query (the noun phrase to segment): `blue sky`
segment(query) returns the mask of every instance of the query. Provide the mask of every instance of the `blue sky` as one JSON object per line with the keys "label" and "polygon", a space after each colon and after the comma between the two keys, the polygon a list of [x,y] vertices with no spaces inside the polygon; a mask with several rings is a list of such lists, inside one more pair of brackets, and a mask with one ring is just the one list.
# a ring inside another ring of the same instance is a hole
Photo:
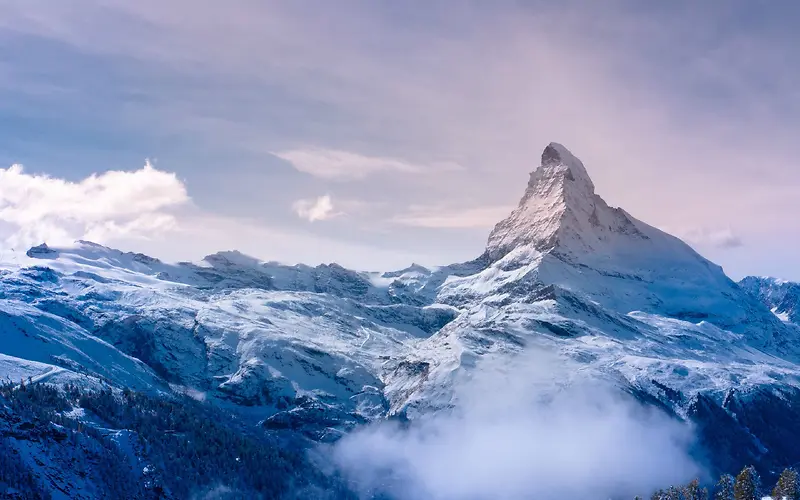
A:
{"label": "blue sky", "polygon": [[[800,279],[795,249],[800,245],[800,147],[796,142],[800,119],[800,64],[796,55],[800,6],[794,2],[736,1],[477,2],[243,1],[225,3],[206,1],[6,0],[0,5],[0,166],[25,165],[7,186],[0,218],[10,235],[6,246],[91,236],[113,245],[171,259],[195,259],[216,250],[236,248],[261,258],[295,262],[337,261],[356,268],[393,268],[415,261],[439,265],[480,255],[489,230],[518,200],[545,144],[560,141],[582,158],[602,197],[645,221],[681,236],[736,277],[760,273]],[[98,183],[121,203],[81,203]],[[170,177],[141,171],[146,159]],[[108,170],[126,171],[128,176],[103,177]],[[30,194],[9,193],[11,184]]]}

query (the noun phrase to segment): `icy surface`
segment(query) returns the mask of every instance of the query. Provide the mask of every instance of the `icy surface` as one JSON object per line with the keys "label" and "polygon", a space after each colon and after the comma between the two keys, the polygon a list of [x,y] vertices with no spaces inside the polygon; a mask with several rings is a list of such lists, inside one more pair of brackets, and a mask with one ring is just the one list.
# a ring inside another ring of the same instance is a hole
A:
{"label": "icy surface", "polygon": [[156,391],[174,389],[191,392],[246,408],[258,407],[257,418],[266,418],[309,398],[334,405],[357,417],[373,418],[386,413],[381,376],[384,364],[407,355],[416,345],[452,319],[458,311],[446,305],[432,304],[424,282],[432,272],[419,267],[385,275],[350,271],[335,265],[289,267],[261,262],[233,251],[207,256],[202,263],[167,264],[144,255],[125,253],[88,242],[78,242],[73,248],[41,249],[15,256],[2,266],[0,368],[0,377],[20,378],[58,375],[65,381],[101,379],[119,387]]}

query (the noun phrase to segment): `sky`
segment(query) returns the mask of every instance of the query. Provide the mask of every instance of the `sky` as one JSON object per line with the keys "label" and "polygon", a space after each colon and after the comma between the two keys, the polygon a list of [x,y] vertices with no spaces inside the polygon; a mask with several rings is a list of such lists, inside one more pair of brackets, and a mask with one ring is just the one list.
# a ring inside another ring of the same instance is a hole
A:
{"label": "sky", "polygon": [[360,269],[396,269],[414,262],[437,266],[480,256],[490,229],[517,204],[546,144],[556,140],[582,159],[602,198],[641,219],[681,237],[736,278],[753,273],[800,280],[800,167],[800,61],[797,56],[800,3],[762,0],[656,1],[343,1],[77,0],[0,0],[0,234],[5,249],[86,239],[171,260],[195,260],[214,251],[236,249],[262,259],[306,263],[334,262]]}

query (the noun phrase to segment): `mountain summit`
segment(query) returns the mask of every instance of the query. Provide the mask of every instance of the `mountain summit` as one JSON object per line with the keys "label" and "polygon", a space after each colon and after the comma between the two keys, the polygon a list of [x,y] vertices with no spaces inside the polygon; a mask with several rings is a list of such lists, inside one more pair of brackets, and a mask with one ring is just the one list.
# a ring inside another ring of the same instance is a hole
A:
{"label": "mountain summit", "polygon": [[638,220],[622,209],[610,207],[595,191],[595,187],[582,162],[565,147],[551,142],[543,151],[540,166],[532,173],[525,192],[516,209],[504,220],[498,223],[489,236],[485,255],[491,268],[512,270],[524,265],[530,267],[530,277],[543,285],[550,285],[622,314],[640,311],[685,320],[706,320],[720,327],[739,332],[748,332],[748,342],[760,348],[777,349],[785,353],[791,349],[786,343],[784,330],[779,321],[729,279],[720,267],[705,259],[680,239]]}
{"label": "mountain summit", "polygon": [[487,254],[493,260],[497,260],[515,248],[528,245],[541,252],[555,252],[567,258],[574,258],[579,255],[601,250],[601,244],[611,242],[615,235],[621,234],[634,239],[649,239],[624,210],[610,207],[595,192],[595,187],[582,162],[560,143],[550,143],[543,151],[540,167],[531,173],[527,188],[518,206],[509,217],[497,224],[488,239]]}

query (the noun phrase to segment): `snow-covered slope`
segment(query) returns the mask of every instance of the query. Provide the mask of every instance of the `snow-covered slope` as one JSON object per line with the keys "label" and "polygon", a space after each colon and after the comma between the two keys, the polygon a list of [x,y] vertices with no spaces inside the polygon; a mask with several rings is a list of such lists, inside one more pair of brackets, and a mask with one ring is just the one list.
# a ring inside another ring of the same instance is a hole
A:
{"label": "snow-covered slope", "polygon": [[[51,249],[39,246],[4,267],[0,321],[4,322],[0,352],[36,367],[23,372],[35,378],[56,373],[73,381],[79,373],[88,380],[100,377],[119,387],[155,390],[171,387],[249,409],[260,420],[294,408],[293,418],[303,418],[296,406],[332,405],[344,420],[356,422],[384,414],[385,404],[380,376],[384,364],[407,354],[415,345],[455,317],[453,307],[427,304],[423,294],[418,294],[414,283],[429,271],[417,268],[387,276],[349,271],[335,265],[312,267],[262,263],[232,251],[208,256],[202,263],[170,265],[139,254],[130,254],[82,241],[73,248]],[[8,363],[2,375],[17,379],[20,369]]]}
{"label": "snow-covered slope", "polygon": [[91,388],[107,384],[158,393],[176,390],[235,411],[268,429],[294,429],[316,440],[334,439],[359,423],[390,416],[414,417],[458,404],[453,387],[481,366],[481,359],[547,352],[576,363],[583,375],[606,380],[680,418],[694,419],[708,435],[737,440],[736,453],[728,453],[734,469],[739,460],[779,463],[800,461],[800,447],[787,448],[781,433],[797,431],[785,417],[774,426],[759,425],[759,415],[792,415],[800,384],[798,328],[787,323],[797,311],[790,287],[767,281],[736,283],[679,239],[635,219],[622,209],[609,207],[598,195],[584,165],[563,146],[553,143],[547,146],[518,207],[492,230],[484,253],[473,261],[429,270],[417,264],[396,272],[374,273],[351,271],[335,264],[312,267],[265,263],[236,252],[219,252],[198,263],[169,264],[141,254],[127,253],[84,241],[69,248],[37,247],[7,258],[0,268],[0,378],[76,383]]}

